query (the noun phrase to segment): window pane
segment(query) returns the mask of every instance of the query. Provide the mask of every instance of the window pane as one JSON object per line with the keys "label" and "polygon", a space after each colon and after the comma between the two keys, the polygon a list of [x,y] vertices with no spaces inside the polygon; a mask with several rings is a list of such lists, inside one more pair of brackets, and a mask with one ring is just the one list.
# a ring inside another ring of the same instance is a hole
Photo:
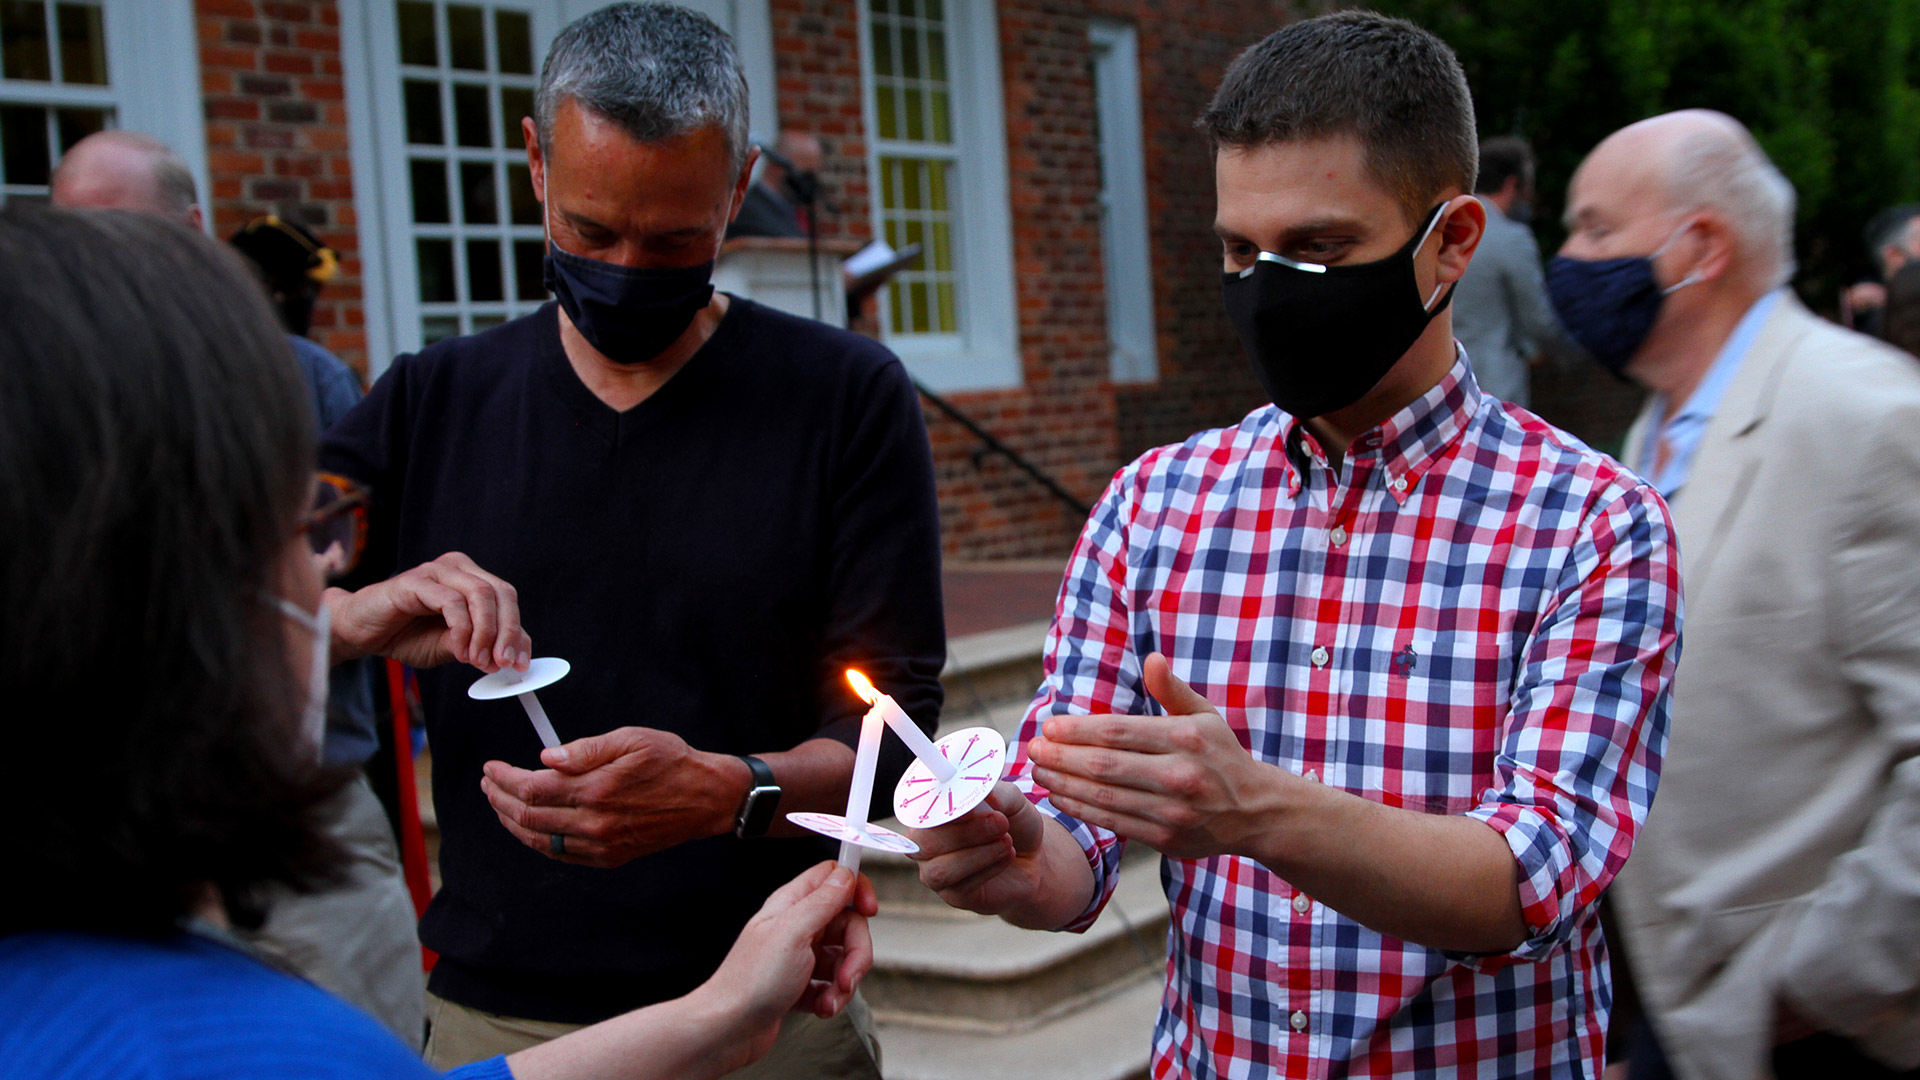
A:
{"label": "window pane", "polygon": [[942,0],[921,0],[922,6],[922,17],[935,21],[944,20]]}
{"label": "window pane", "polygon": [[469,300],[477,302],[499,301],[505,298],[502,283],[501,252],[500,243],[496,240],[469,240],[466,245],[469,292]]}
{"label": "window pane", "polygon": [[493,164],[481,162],[467,162],[460,166],[464,221],[468,224],[494,224],[498,222],[498,207]]}
{"label": "window pane", "polygon": [[438,66],[438,55],[432,3],[421,0],[400,0],[397,6],[400,58],[403,64]]}
{"label": "window pane", "polygon": [[511,74],[533,74],[534,66],[529,15],[523,12],[497,10],[495,14],[496,22],[496,43],[499,55],[498,71]]}
{"label": "window pane", "polygon": [[107,124],[108,115],[107,110],[79,107],[57,109],[56,120],[59,148],[62,153],[87,136],[104,130]]}
{"label": "window pane", "polygon": [[895,10],[897,14],[907,17],[916,17],[920,11],[916,0],[895,0]]}
{"label": "window pane", "polygon": [[46,10],[42,0],[0,0],[0,76],[9,79],[47,81],[52,79],[51,58],[46,28]]}
{"label": "window pane", "polygon": [[876,106],[878,117],[878,125],[881,137],[885,139],[894,139],[899,137],[899,126],[896,114],[896,94],[889,86],[876,87]]}
{"label": "window pane", "polygon": [[487,70],[483,9],[464,5],[449,4],[446,9],[450,63],[453,68],[471,70]]}
{"label": "window pane", "polygon": [[929,308],[927,283],[923,281],[913,281],[908,284],[908,291],[911,297],[911,331],[918,333],[928,332],[932,329]]}
{"label": "window pane", "polygon": [[928,75],[930,79],[943,82],[947,80],[946,45],[945,35],[939,30],[931,30],[926,33]]}
{"label": "window pane", "polygon": [[490,147],[492,130],[489,114],[488,91],[485,86],[455,84],[453,94],[458,144],[467,147]]}
{"label": "window pane", "polygon": [[923,252],[923,264],[938,272],[950,272],[953,268],[949,225],[944,222],[936,222],[932,225],[930,251]]}
{"label": "window pane", "polygon": [[535,197],[530,175],[530,167],[524,164],[508,164],[506,174],[511,220],[516,225],[542,225],[541,205]]}
{"label": "window pane", "polygon": [[502,147],[513,150],[524,145],[521,120],[532,116],[534,108],[534,90],[508,87],[501,90],[501,105]]}
{"label": "window pane", "polygon": [[883,14],[890,13],[892,9],[891,4],[891,0],[873,0],[872,9],[874,12]]}
{"label": "window pane", "polygon": [[953,284],[944,281],[937,284],[938,302],[936,328],[941,332],[954,332],[958,330]]}
{"label": "window pane", "polygon": [[917,87],[909,87],[904,92],[903,106],[905,125],[905,139],[912,141],[924,141],[927,137],[924,108],[924,93]]}
{"label": "window pane", "polygon": [[901,161],[900,201],[894,208],[909,211],[917,211],[923,208],[922,196],[923,174],[924,166],[920,161]]}
{"label": "window pane", "polygon": [[458,316],[428,316],[422,320],[423,334],[423,344],[430,344],[459,334]]}
{"label": "window pane", "polygon": [[90,4],[62,3],[57,6],[58,33],[60,38],[62,81],[73,84],[106,85],[108,80],[105,53],[105,43],[101,8]]}
{"label": "window pane", "polygon": [[949,94],[943,90],[934,90],[929,93],[929,108],[931,116],[930,141],[949,145],[952,141],[949,117]]}
{"label": "window pane", "polygon": [[439,145],[444,143],[444,129],[442,120],[439,87],[437,83],[418,80],[406,80],[403,85],[404,106],[406,117],[407,141],[414,144]]}
{"label": "window pane", "polygon": [[491,314],[489,315],[475,315],[472,319],[472,332],[476,333],[502,325],[508,320],[505,315]]}
{"label": "window pane", "polygon": [[883,78],[893,76],[895,72],[892,37],[889,24],[877,21],[872,24],[873,60],[874,75]]}
{"label": "window pane", "polygon": [[903,27],[899,29],[900,63],[899,73],[903,78],[916,79],[921,78],[923,69],[921,53],[924,47],[923,35],[918,28]]}
{"label": "window pane", "polygon": [[544,280],[544,267],[545,245],[543,241],[527,240],[516,240],[513,245],[516,279],[516,298],[522,301],[544,301],[548,295]]}
{"label": "window pane", "polygon": [[444,239],[418,239],[416,243],[416,250],[421,301],[427,303],[456,301],[456,296],[452,241]]}
{"label": "window pane", "polygon": [[888,285],[889,294],[890,324],[889,330],[893,333],[905,333],[907,324],[906,311],[906,292],[901,282],[896,279]]}
{"label": "window pane", "polygon": [[0,181],[7,184],[44,185],[48,183],[51,165],[47,136],[47,114],[44,108],[33,106],[0,106],[0,160],[4,160],[4,175],[0,175]]}
{"label": "window pane", "polygon": [[433,159],[416,159],[409,164],[413,207],[413,221],[417,223],[441,224],[450,222],[450,213],[445,162]]}

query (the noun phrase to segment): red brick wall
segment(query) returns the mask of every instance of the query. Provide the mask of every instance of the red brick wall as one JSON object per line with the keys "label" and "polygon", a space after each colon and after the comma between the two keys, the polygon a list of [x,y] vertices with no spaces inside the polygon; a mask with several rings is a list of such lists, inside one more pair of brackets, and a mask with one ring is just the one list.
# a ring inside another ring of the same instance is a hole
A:
{"label": "red brick wall", "polygon": [[363,374],[368,366],[337,10],[334,0],[196,0],[211,191],[202,195],[217,235],[226,238],[251,218],[270,212],[297,221],[315,233],[340,256],[340,272],[322,291],[314,314],[313,337]]}
{"label": "red brick wall", "polygon": [[[1266,0],[1198,5],[1154,2],[1001,0],[999,27],[1023,383],[1019,390],[951,395],[956,404],[1086,502],[1096,498],[1113,471],[1141,449],[1237,418],[1261,399],[1220,311],[1210,160],[1192,123],[1232,54],[1285,19],[1284,4]],[[1088,19],[1094,15],[1130,20],[1139,28],[1161,380],[1153,385],[1117,387],[1110,381],[1097,197],[1100,180]],[[871,234],[861,96],[860,3],[847,0],[771,0],[781,126],[820,135],[826,154],[825,185],[838,213],[823,219],[824,234],[864,240]],[[1065,554],[1083,521],[1002,457],[975,460],[976,439],[931,407],[927,413],[939,487],[946,549],[951,556],[985,558]]]}

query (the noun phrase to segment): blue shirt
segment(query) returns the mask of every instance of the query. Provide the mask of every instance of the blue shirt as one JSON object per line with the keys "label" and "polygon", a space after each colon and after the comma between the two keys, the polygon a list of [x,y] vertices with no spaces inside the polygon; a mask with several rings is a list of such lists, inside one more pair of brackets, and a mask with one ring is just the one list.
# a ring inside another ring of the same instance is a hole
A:
{"label": "blue shirt", "polygon": [[[67,932],[38,932],[0,936],[0,1074],[11,1080],[215,1080],[221,1078],[301,1077],[305,1080],[432,1080],[437,1074],[371,1018],[309,984],[276,971],[235,948],[192,934],[150,939]],[[447,1073],[461,1080],[512,1080],[504,1058],[492,1058]]]}
{"label": "blue shirt", "polygon": [[[1706,427],[1716,413],[1728,387],[1767,318],[1785,290],[1778,288],[1763,295],[1749,308],[1721,348],[1711,368],[1677,414],[1666,418],[1668,404],[1663,394],[1653,399],[1654,418],[1636,467],[1666,499],[1673,499],[1689,478],[1694,457]],[[1668,443],[1669,455],[1664,469],[1654,472],[1661,441]]]}

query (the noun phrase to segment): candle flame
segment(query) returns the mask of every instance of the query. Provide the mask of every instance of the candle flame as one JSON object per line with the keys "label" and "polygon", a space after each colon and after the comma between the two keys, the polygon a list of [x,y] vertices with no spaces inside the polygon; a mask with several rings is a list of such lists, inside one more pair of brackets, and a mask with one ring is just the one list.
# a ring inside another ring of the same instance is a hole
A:
{"label": "candle flame", "polygon": [[855,669],[847,669],[846,676],[848,681],[858,695],[865,701],[870,704],[877,702],[880,694],[863,673]]}

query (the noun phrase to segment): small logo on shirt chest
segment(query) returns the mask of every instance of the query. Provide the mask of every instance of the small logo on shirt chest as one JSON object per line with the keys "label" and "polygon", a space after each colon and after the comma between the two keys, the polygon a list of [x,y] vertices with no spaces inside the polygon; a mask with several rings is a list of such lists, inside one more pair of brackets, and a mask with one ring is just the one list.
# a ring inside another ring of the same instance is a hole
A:
{"label": "small logo on shirt chest", "polygon": [[1417,664],[1418,657],[1410,644],[1404,646],[1392,656],[1391,663],[1394,673],[1404,678],[1410,676]]}

